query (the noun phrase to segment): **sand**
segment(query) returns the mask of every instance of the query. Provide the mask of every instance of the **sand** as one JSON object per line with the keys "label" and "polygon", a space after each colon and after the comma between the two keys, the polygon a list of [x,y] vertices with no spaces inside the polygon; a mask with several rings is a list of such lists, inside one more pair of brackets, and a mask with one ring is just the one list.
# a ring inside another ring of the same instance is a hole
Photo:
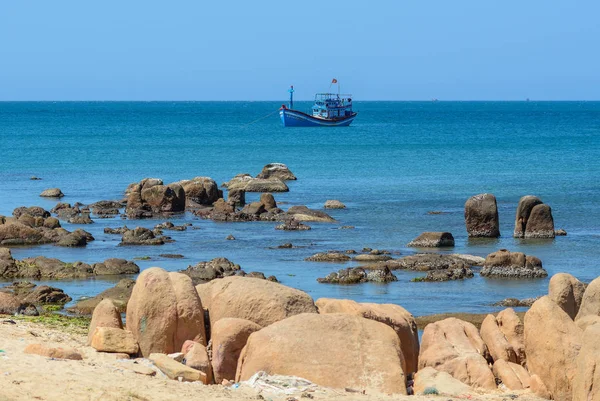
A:
{"label": "sand", "polygon": [[[134,401],[155,400],[251,400],[263,399],[275,401],[312,399],[301,392],[291,394],[266,392],[242,385],[238,388],[216,385],[206,386],[200,383],[183,383],[166,378],[160,372],[154,377],[138,374],[131,370],[134,360],[117,360],[112,354],[99,353],[87,346],[85,330],[67,327],[58,329],[39,323],[0,316],[0,391],[0,401],[13,400],[110,400],[130,400]],[[319,387],[308,393],[316,400],[363,400],[367,401],[402,400],[424,401],[429,400],[455,400],[464,399],[498,401],[511,399],[510,394],[518,395],[520,401],[534,401],[541,400],[527,392],[498,392],[491,394],[472,394],[460,397],[438,396],[393,396],[378,394],[360,394]],[[40,343],[50,346],[73,347],[85,357],[82,361],[56,360],[36,355],[24,354],[23,349],[31,343]],[[140,360],[138,366],[153,367],[147,360]]]}

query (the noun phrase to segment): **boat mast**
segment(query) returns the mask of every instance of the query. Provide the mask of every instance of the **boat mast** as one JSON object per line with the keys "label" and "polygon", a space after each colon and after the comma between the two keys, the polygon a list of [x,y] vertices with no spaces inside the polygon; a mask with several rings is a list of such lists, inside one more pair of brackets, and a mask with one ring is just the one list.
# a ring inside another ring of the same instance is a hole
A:
{"label": "boat mast", "polygon": [[294,88],[292,84],[290,88],[288,91],[290,93],[289,108],[289,109],[293,109],[293,98]]}

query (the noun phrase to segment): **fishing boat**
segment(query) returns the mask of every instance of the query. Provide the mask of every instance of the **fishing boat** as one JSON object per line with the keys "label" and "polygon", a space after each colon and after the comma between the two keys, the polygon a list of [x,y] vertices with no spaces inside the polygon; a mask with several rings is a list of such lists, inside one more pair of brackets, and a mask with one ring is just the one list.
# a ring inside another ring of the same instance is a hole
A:
{"label": "fishing boat", "polygon": [[[358,113],[352,111],[352,95],[340,95],[338,85],[338,93],[317,93],[310,113],[306,113],[298,110],[294,110],[293,96],[294,88],[292,85],[288,91],[290,95],[289,105],[282,105],[279,111],[280,116],[284,127],[300,127],[341,126],[349,126]],[[333,79],[332,84],[338,83],[336,79]]]}

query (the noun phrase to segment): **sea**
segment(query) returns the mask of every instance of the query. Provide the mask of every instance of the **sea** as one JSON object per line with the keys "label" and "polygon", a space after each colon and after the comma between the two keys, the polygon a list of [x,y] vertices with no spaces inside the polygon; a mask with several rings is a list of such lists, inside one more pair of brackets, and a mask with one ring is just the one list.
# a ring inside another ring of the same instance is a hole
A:
{"label": "sea", "polygon": [[[58,201],[38,197],[44,189],[58,187],[66,194],[61,202],[90,204],[97,201],[123,199],[126,186],[147,177],[160,178],[166,183],[208,175],[220,184],[240,173],[258,174],[266,163],[284,162],[299,179],[288,182],[290,192],[273,194],[282,209],[298,204],[321,210],[326,199],[340,199],[348,208],[328,211],[337,223],[309,223],[313,230],[297,232],[277,231],[273,222],[217,223],[187,213],[170,218],[174,224],[191,223],[195,228],[180,232],[164,232],[176,241],[160,246],[119,246],[120,236],[104,234],[104,227],[152,227],[166,219],[129,221],[121,218],[95,219],[95,224],[76,226],[62,222],[66,229],[84,228],[97,239],[83,248],[63,248],[51,245],[11,248],[15,259],[44,255],[68,262],[99,262],[111,257],[151,259],[135,261],[142,270],[156,265],[172,272],[217,257],[226,257],[246,270],[276,276],[281,283],[306,291],[314,298],[327,297],[352,299],[356,301],[399,304],[417,316],[448,312],[488,313],[502,308],[492,304],[508,297],[521,299],[546,294],[550,275],[567,271],[586,283],[600,275],[600,102],[354,102],[358,116],[350,127],[326,128],[283,128],[277,111],[282,102],[0,102],[0,215],[10,215],[15,207],[40,205],[49,211]],[[473,279],[444,282],[410,282],[425,273],[394,271],[399,281],[386,284],[331,285],[317,283],[317,278],[357,263],[321,263],[304,261],[307,256],[323,251],[372,248],[410,255],[422,250],[407,247],[407,243],[425,231],[450,231],[455,239],[455,247],[428,251],[485,256],[502,248],[540,257],[549,278],[528,280],[486,279],[476,273]],[[569,235],[546,240],[519,240],[512,237],[517,203],[523,195],[536,195],[552,208],[556,228],[564,228]],[[468,239],[464,221],[464,203],[471,195],[492,192],[498,200],[501,237],[497,239]],[[75,300],[95,295],[117,283],[120,277],[35,282],[61,288]],[[184,254],[184,259],[166,259],[159,254]],[[308,110],[312,102],[296,102],[296,109]],[[291,242],[294,249],[277,249],[278,245]],[[259,194],[247,193],[247,201],[258,200]],[[237,240],[225,240],[231,233]]]}

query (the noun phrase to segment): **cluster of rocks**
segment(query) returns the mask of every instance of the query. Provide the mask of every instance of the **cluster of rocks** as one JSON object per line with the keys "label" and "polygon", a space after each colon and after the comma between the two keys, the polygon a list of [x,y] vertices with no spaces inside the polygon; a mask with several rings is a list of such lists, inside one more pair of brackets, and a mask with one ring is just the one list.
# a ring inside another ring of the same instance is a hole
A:
{"label": "cluster of rocks", "polygon": [[13,210],[13,217],[0,216],[0,245],[10,246],[48,244],[52,243],[59,246],[72,247],[79,247],[87,245],[88,241],[93,241],[94,237],[89,233],[83,230],[79,229],[70,232],[61,227],[59,220],[51,216],[49,212],[40,207],[35,206],[31,207],[20,207]]}
{"label": "cluster of rocks", "polygon": [[22,278],[39,279],[61,279],[84,278],[96,276],[121,275],[124,274],[137,274],[140,270],[138,266],[134,263],[125,259],[111,258],[99,263],[90,264],[82,262],[67,263],[54,258],[49,258],[41,256],[19,260],[14,260],[11,253],[8,248],[0,248],[0,277],[7,279]]}
{"label": "cluster of rocks", "polygon": [[258,192],[288,192],[289,188],[284,181],[296,180],[295,176],[285,164],[277,163],[271,163],[264,166],[261,172],[255,178],[246,173],[237,175],[229,181],[221,185],[231,191]]}
{"label": "cluster of rocks", "polygon": [[547,277],[548,273],[542,266],[541,260],[536,257],[519,252],[511,252],[505,249],[489,254],[486,258],[483,266],[480,272],[481,276],[486,277],[517,278],[540,278]]}
{"label": "cluster of rocks", "polygon": [[329,274],[325,277],[316,279],[319,283],[340,284],[356,284],[368,282],[383,283],[387,283],[397,281],[397,278],[387,267],[366,269],[362,267],[356,267],[352,268],[346,268]]}
{"label": "cluster of rocks", "polygon": [[58,203],[55,207],[51,209],[51,213],[55,213],[60,220],[65,220],[69,223],[74,224],[92,224],[93,222],[90,216],[91,210],[87,207],[80,207],[84,205],[78,203],[72,206],[68,203]]}
{"label": "cluster of rocks", "polygon": [[193,266],[189,266],[186,270],[179,271],[182,273],[190,277],[194,285],[208,282],[212,280],[232,276],[245,276],[269,280],[269,281],[278,282],[277,278],[273,276],[266,277],[262,272],[253,272],[247,273],[241,269],[240,265],[236,264],[225,258],[220,257],[207,261],[200,262]]}
{"label": "cluster of rocks", "polygon": [[45,285],[36,286],[38,285],[25,281],[19,281],[7,286],[0,288],[0,314],[38,316],[39,314],[38,306],[53,305],[61,307],[73,299],[60,289]]}
{"label": "cluster of rocks", "polygon": [[119,229],[113,230],[109,233],[122,233],[122,239],[119,245],[121,246],[134,245],[162,245],[168,242],[174,242],[169,236],[162,236],[162,231],[159,229],[151,230],[144,227],[137,227],[134,229]]}
{"label": "cluster of rocks", "polygon": [[[542,202],[538,197],[532,195],[522,196],[518,204],[515,219],[515,227],[513,235],[516,238],[555,238],[555,234],[554,223],[551,208]],[[500,236],[497,203],[494,194],[485,193],[473,196],[466,201],[464,214],[467,232],[469,237],[487,237],[496,238]],[[560,235],[566,235],[565,230],[559,230]]]}

